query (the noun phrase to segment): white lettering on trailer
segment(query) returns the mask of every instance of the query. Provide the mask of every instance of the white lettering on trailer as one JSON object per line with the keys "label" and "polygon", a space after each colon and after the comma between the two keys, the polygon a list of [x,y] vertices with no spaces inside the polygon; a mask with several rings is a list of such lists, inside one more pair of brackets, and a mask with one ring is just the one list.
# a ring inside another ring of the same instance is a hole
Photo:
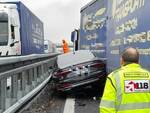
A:
{"label": "white lettering on trailer", "polygon": [[143,49],[137,48],[137,50],[138,50],[140,55],[150,55],[150,48],[147,48]]}
{"label": "white lettering on trailer", "polygon": [[141,43],[150,42],[150,31],[146,31],[148,32],[143,32],[131,35],[130,35],[127,37],[118,38],[114,38],[110,43],[110,47],[113,47],[123,45],[137,43]]}
{"label": "white lettering on trailer", "polygon": [[117,49],[118,50],[113,50],[110,52],[111,54],[118,55],[119,54],[119,50]]}
{"label": "white lettering on trailer", "polygon": [[[120,5],[121,4],[118,5],[116,0],[115,1],[113,5],[113,16],[114,14],[113,18],[117,20],[115,21],[119,21],[130,14],[134,12],[145,5],[144,2],[145,4],[145,0],[126,0],[126,2],[124,2],[124,3]],[[114,7],[115,5],[115,9]]]}
{"label": "white lettering on trailer", "polygon": [[138,24],[138,19],[136,18],[129,20],[126,22],[122,24],[116,28],[116,34],[120,34],[127,31],[131,31],[137,28]]}

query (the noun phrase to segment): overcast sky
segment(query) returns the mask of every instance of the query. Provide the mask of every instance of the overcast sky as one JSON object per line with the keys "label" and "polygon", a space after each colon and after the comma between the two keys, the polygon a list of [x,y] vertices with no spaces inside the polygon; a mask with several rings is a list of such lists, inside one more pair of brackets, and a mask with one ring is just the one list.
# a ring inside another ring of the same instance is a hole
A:
{"label": "overcast sky", "polygon": [[[71,31],[72,31],[76,28],[79,28],[80,26],[80,11],[81,7],[82,7],[91,1],[92,0],[19,0],[21,1],[36,15],[43,21],[44,25],[44,31],[45,39],[48,39],[52,41],[53,42],[61,42],[62,39],[66,39],[66,40],[70,41]],[[15,1],[13,0],[2,0],[5,1]],[[16,1],[18,0],[14,0]]]}

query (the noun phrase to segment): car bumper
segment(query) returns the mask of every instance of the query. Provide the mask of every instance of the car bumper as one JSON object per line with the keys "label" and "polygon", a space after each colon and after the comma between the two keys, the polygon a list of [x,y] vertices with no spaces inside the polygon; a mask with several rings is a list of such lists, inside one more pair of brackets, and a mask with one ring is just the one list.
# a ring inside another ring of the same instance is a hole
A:
{"label": "car bumper", "polygon": [[58,91],[66,91],[70,90],[74,88],[76,88],[80,86],[85,86],[90,85],[90,84],[95,82],[101,79],[105,79],[106,77],[105,73],[100,71],[98,72],[93,73],[91,76],[90,76],[84,79],[78,80],[70,80],[72,79],[60,81],[61,82],[57,83],[56,88]]}

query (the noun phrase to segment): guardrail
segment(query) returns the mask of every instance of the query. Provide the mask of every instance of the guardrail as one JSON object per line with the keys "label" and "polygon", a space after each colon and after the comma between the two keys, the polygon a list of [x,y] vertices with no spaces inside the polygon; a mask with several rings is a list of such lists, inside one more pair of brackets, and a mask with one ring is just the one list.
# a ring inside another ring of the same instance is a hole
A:
{"label": "guardrail", "polygon": [[17,111],[22,105],[28,101],[44,87],[50,79],[51,77],[51,73],[55,64],[55,56],[59,55],[58,54],[54,54],[52,55],[32,55],[21,57],[23,56],[4,58],[0,58],[0,113],[13,113]]}

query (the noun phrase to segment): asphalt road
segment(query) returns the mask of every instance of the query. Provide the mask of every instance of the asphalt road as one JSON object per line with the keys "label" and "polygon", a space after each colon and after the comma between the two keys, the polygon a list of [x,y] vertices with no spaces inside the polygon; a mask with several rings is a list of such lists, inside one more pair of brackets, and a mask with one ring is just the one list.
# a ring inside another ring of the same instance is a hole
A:
{"label": "asphalt road", "polygon": [[47,87],[44,93],[43,92],[39,99],[37,99],[36,103],[34,103],[27,109],[20,113],[99,113],[98,111],[100,100],[99,98],[101,94],[99,93],[101,92],[98,87],[92,88],[94,87],[87,87],[86,89],[82,89],[79,91],[74,90],[76,91],[66,94],[68,95],[62,94],[57,93],[59,92],[51,91],[53,90],[49,87]]}

